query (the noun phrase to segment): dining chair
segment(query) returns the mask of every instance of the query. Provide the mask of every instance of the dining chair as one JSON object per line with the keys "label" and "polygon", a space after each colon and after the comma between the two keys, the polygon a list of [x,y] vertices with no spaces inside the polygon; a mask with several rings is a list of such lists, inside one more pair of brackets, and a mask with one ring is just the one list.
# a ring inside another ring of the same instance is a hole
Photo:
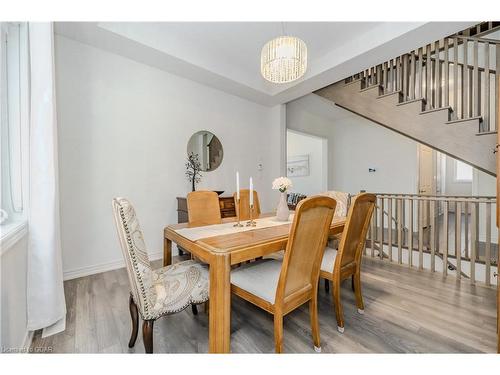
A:
{"label": "dining chair", "polygon": [[188,223],[192,225],[202,225],[221,224],[221,216],[219,198],[217,193],[212,191],[194,191],[187,194]]}
{"label": "dining chair", "polygon": [[275,351],[280,354],[283,350],[283,316],[309,301],[309,308],[314,348],[317,352],[321,352],[317,305],[317,289],[321,259],[336,206],[335,199],[317,196],[308,198],[299,202],[291,226],[290,233],[283,261],[268,259],[247,264],[231,272],[231,289],[234,294],[261,308],[274,316],[274,329]]}
{"label": "dining chair", "polygon": [[360,314],[364,314],[364,306],[362,297],[360,273],[361,273],[361,260],[365,241],[376,199],[375,195],[367,193],[363,193],[354,197],[348,212],[344,231],[339,245],[338,250],[326,246],[321,264],[320,277],[333,282],[332,292],[338,328],[339,332],[344,333],[344,326],[343,311],[340,296],[341,291],[340,286],[342,281],[350,277],[352,281],[352,287],[355,294],[357,309]]}
{"label": "dining chair", "polygon": [[[240,203],[239,208],[236,200],[237,194],[236,191],[233,195],[235,200],[236,214],[240,213],[239,214],[240,220],[250,220],[250,189],[240,189]],[[257,191],[254,190],[253,193],[254,204],[254,208],[253,217],[254,219],[259,217],[261,212],[259,199]]]}
{"label": "dining chair", "polygon": [[[337,201],[337,205],[334,217],[346,217],[347,215],[351,199],[351,195],[349,193],[340,191],[328,191],[318,194],[320,195],[327,196],[336,200]],[[328,241],[328,247],[335,249],[339,249],[338,248],[342,234],[337,234],[330,237]],[[324,282],[325,291],[329,293],[329,280],[325,279]]]}
{"label": "dining chair", "polygon": [[181,262],[158,269],[153,270],[149,260],[141,228],[135,211],[131,203],[126,198],[114,198],[112,204],[115,223],[127,270],[131,290],[129,301],[129,306],[132,322],[132,331],[128,347],[132,348],[135,344],[138,332],[139,314],[143,320],[143,340],[146,353],[153,353],[153,324],[160,317],[182,311],[189,306],[203,303],[208,301],[209,285],[208,270],[198,262],[191,260]]}

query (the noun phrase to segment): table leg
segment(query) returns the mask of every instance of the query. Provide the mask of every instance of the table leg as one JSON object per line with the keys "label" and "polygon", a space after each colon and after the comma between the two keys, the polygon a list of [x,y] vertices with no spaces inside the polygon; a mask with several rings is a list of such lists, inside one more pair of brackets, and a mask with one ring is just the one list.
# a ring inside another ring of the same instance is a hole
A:
{"label": "table leg", "polygon": [[172,264],[172,242],[171,240],[164,237],[164,246],[163,261],[163,265],[164,267]]}
{"label": "table leg", "polygon": [[217,254],[212,257],[210,264],[210,288],[209,319],[209,353],[230,353],[230,317],[231,303],[230,280],[230,258],[229,254]]}

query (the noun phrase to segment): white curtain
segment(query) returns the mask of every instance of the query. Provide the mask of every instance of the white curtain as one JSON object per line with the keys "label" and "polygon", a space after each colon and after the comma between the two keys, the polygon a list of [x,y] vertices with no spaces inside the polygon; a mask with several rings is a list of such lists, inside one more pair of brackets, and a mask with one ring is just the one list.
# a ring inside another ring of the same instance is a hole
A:
{"label": "white curtain", "polygon": [[66,309],[63,284],[59,210],[57,133],[56,112],[54,58],[54,35],[52,23],[29,23],[29,29],[31,97],[30,104],[30,175],[28,281],[27,301],[28,307],[28,330],[44,329],[43,336],[56,333],[65,329]]}

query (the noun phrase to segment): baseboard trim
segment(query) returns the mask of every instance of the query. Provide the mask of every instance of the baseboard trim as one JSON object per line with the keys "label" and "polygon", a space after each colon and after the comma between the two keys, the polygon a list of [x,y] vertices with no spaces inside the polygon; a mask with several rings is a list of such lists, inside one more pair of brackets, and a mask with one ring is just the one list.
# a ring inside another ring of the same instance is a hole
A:
{"label": "baseboard trim", "polygon": [[[123,259],[120,260],[89,266],[68,270],[63,272],[63,277],[64,281],[91,275],[113,270],[119,269],[125,267],[125,263]],[[163,251],[148,254],[151,261],[152,260],[157,260],[163,258]]]}
{"label": "baseboard trim", "polygon": [[22,347],[23,348],[29,349],[31,346],[34,334],[34,331],[31,331],[27,330],[25,334],[25,336],[23,340]]}

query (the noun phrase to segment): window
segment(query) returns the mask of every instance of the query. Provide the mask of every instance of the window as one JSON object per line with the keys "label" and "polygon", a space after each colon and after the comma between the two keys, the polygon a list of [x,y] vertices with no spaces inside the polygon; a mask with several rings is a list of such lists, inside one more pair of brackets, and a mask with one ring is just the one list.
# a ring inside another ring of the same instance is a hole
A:
{"label": "window", "polygon": [[455,163],[455,181],[460,182],[471,182],[473,178],[473,168],[469,165],[460,161],[456,160]]}
{"label": "window", "polygon": [[2,238],[7,225],[25,220],[26,175],[27,177],[26,159],[28,119],[29,108],[28,51],[27,24],[23,23],[0,23],[1,28],[0,91],[0,124],[1,138],[0,150],[1,180],[0,191],[1,199],[0,224],[2,224]]}

